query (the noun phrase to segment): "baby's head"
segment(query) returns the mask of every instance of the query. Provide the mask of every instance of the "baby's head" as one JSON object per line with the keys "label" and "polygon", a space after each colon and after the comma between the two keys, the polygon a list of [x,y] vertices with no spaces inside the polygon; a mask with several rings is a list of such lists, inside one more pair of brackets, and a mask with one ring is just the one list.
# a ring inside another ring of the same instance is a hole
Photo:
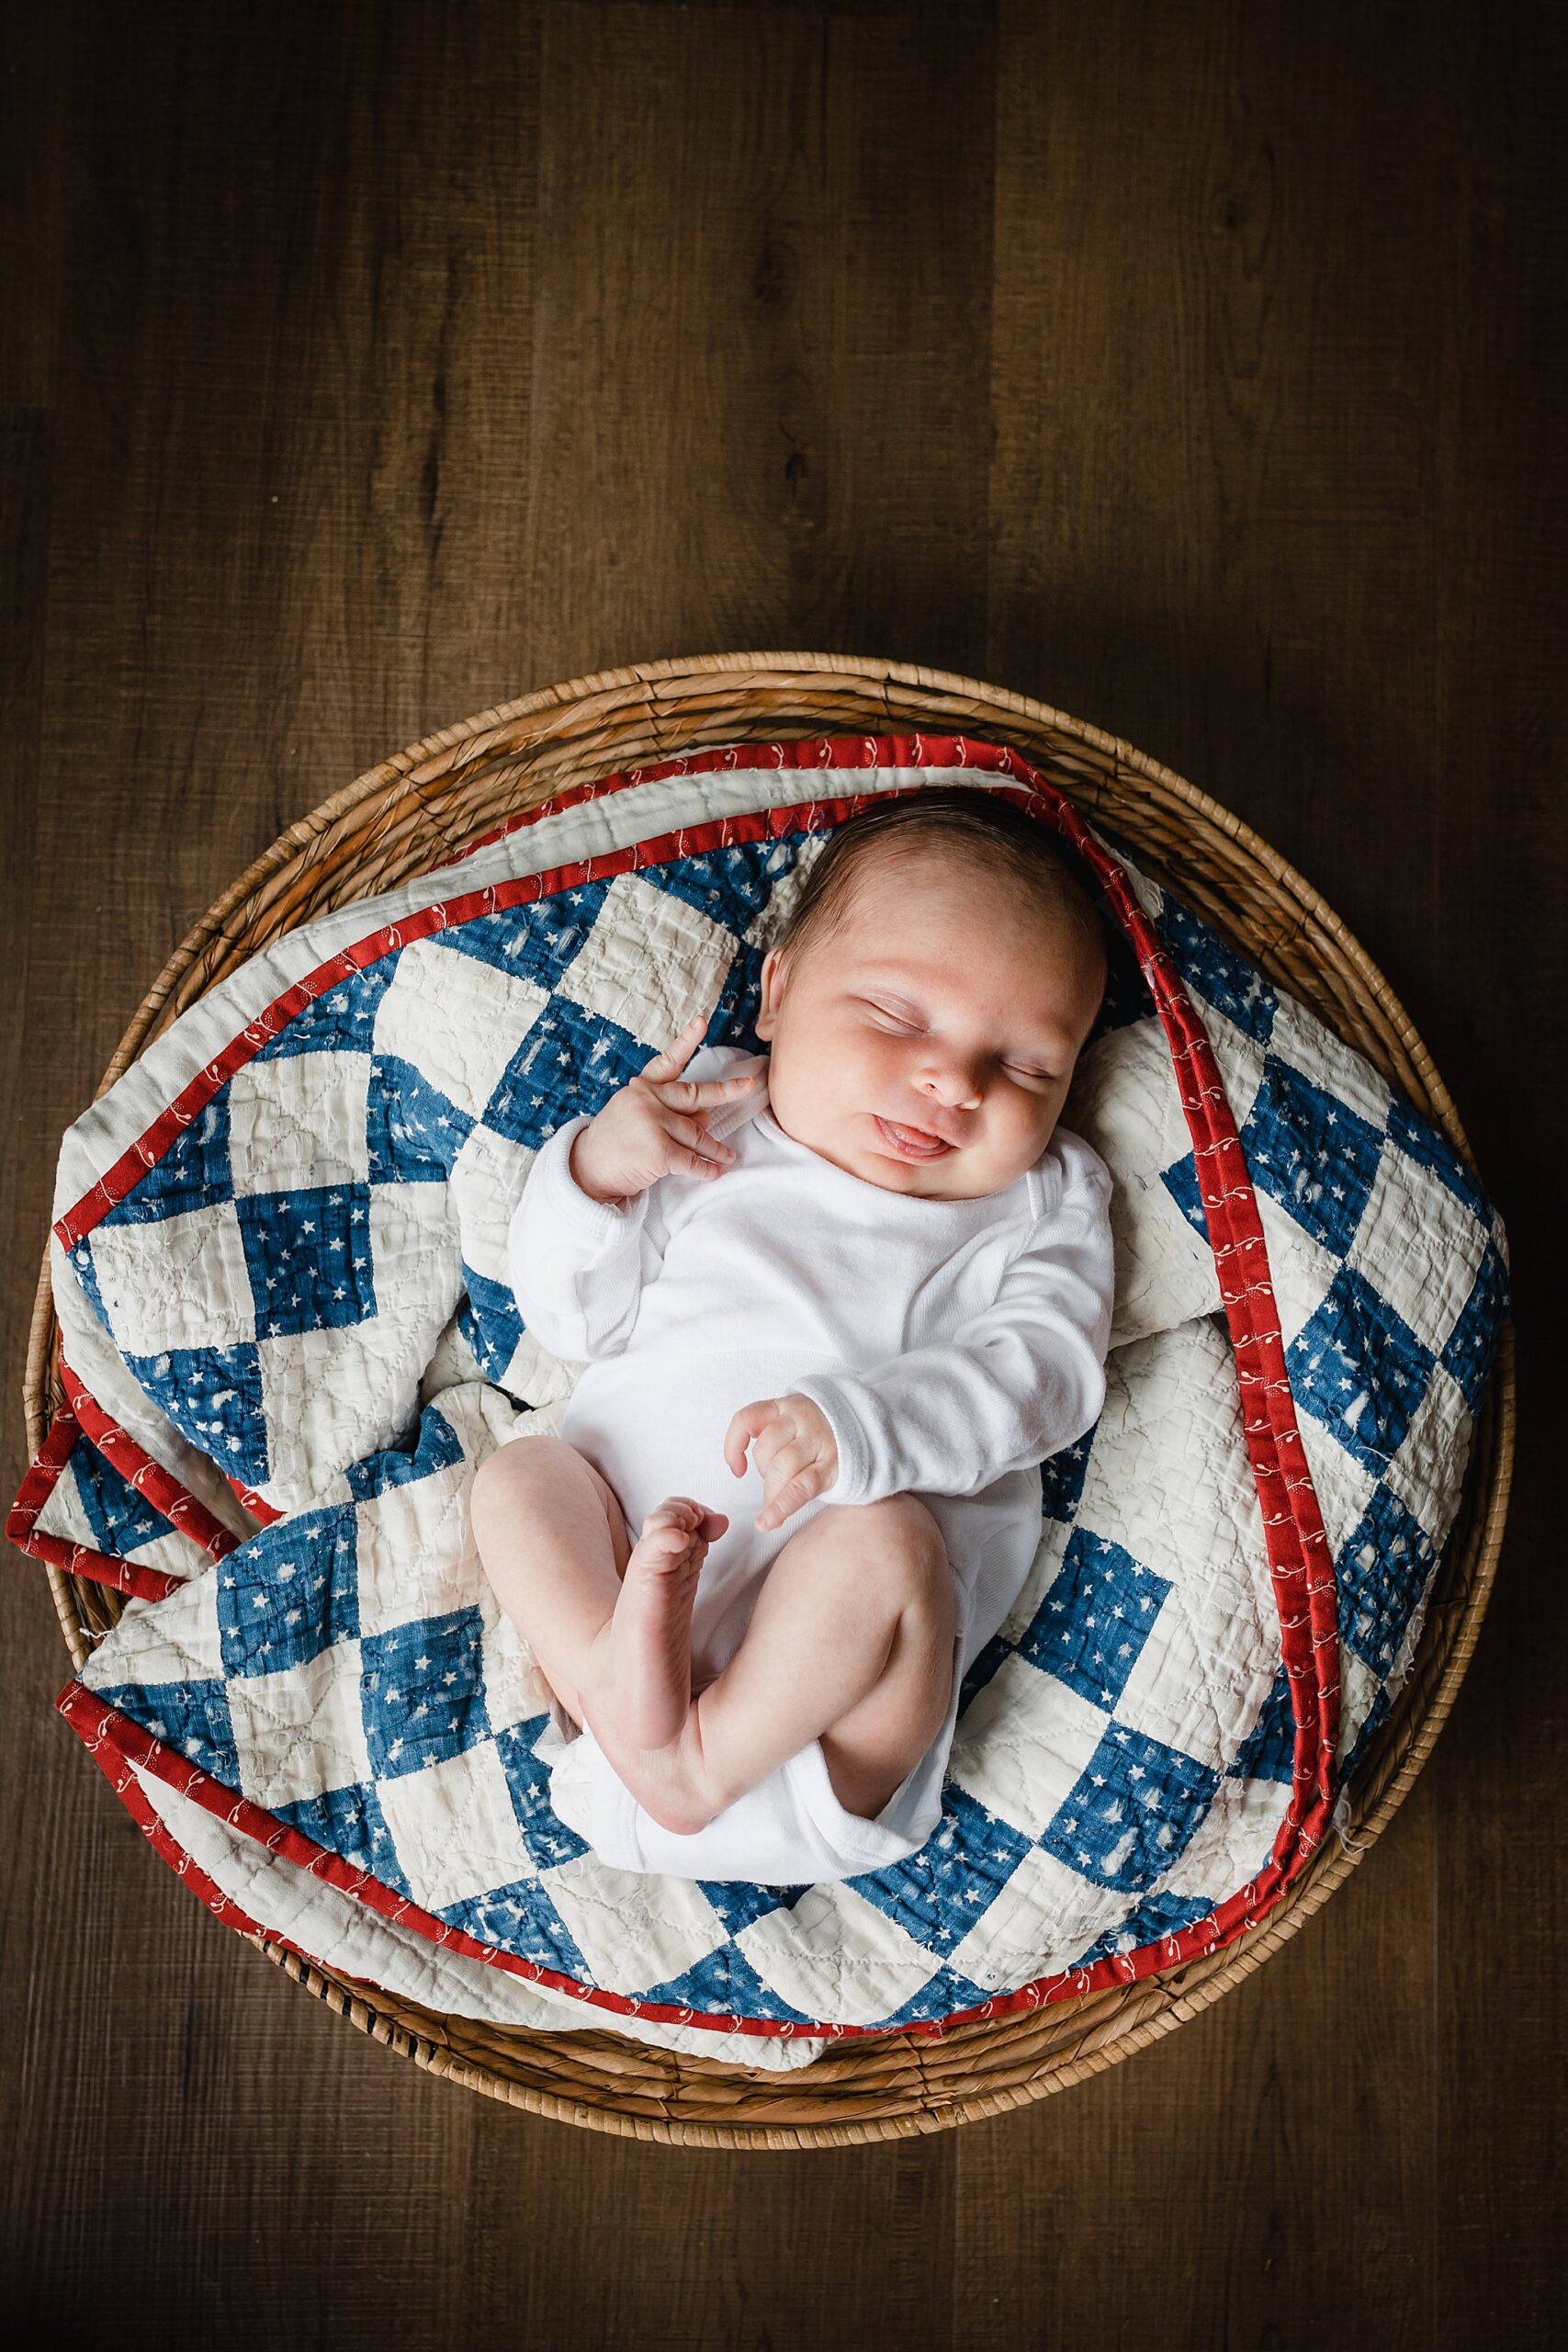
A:
{"label": "baby's head", "polygon": [[[1104,933],[1092,895],[1043,824],[1007,800],[979,788],[931,786],[864,809],[838,829],[818,856],[780,936],[764,959],[756,1034],[770,1044],[769,1111],[784,1132],[853,1175],[890,1192],[936,1199],[976,1198],[1005,1189],[1044,1153],[1103,996],[1107,971]],[[909,1130],[941,1144],[922,1151]]]}

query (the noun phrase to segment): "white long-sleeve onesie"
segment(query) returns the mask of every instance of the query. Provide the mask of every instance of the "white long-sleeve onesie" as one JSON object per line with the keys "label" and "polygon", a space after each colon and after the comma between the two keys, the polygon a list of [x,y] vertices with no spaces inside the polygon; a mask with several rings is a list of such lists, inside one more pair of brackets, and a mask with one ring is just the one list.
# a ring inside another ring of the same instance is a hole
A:
{"label": "white long-sleeve onesie", "polygon": [[[708,1117],[737,1154],[719,1179],[671,1172],[620,1210],[590,1199],[570,1176],[570,1151],[589,1114],[570,1120],[541,1148],[509,1231],[509,1271],[524,1326],[559,1361],[582,1366],[558,1425],[617,1494],[634,1542],[645,1516],[670,1493],[687,1493],[730,1518],[705,1559],[693,1615],[694,1673],[717,1674],[738,1649],[771,1559],[820,1509],[916,1492],[942,1528],[955,1584],[957,1615],[952,1693],[943,1728],[874,1820],[849,1813],[833,1792],[818,1738],[694,1835],[662,1829],[620,1783],[589,1729],[567,1742],[552,1724],[535,1751],[550,1764],[553,1810],[615,1868],[801,1885],[883,1868],[918,1849],[935,1829],[963,1677],[1018,1598],[1043,1535],[1039,1464],[1089,1430],[1100,1411],[1113,1295],[1109,1170],[1086,1142],[1058,1126],[1043,1159],[999,1193],[947,1202],[908,1195],[864,1182],[784,1133],[758,1092]],[[750,1458],[740,1480],[725,1464],[722,1439],[739,1406],[792,1391],[814,1399],[832,1427],[840,1464],[834,1485],[775,1530],[756,1529],[764,1485]],[[707,1046],[690,1059],[686,1077],[725,1077],[762,1058],[734,1046]]]}

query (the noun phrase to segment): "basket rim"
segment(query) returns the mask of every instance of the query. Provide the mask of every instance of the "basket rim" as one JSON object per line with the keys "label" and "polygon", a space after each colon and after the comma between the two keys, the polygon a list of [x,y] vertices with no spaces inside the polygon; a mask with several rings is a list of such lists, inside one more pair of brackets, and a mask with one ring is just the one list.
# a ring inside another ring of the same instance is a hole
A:
{"label": "basket rim", "polygon": [[[1404,1046],[1440,1124],[1473,1170],[1475,1162],[1448,1088],[1386,978],[1305,876],[1232,810],[1123,739],[1009,689],[919,665],[849,655],[768,652],[680,657],[604,671],[542,688],[432,732],[371,767],[298,820],[248,865],[188,931],[138,1007],[93,1098],[97,1100],[135,1057],[180,979],[265,881],[310,853],[363,807],[400,781],[450,781],[519,718],[580,712],[596,697],[640,688],[653,697],[646,714],[658,743],[660,683],[766,670],[810,684],[835,676],[975,699],[981,708],[929,718],[807,724],[783,712],[711,739],[716,743],[874,733],[962,733],[1005,741],[1009,717],[1091,748],[1111,759],[1114,779],[1145,779],[1190,808],[1267,875],[1308,925],[1331,941]],[[342,1977],[261,1936],[243,1939],[359,2029],[426,2068],[512,2105],[615,2134],[713,2147],[855,2144],[948,2128],[1019,2107],[1111,2064],[1206,2008],[1266,1959],[1323,1904],[1374,1841],[1408,1792],[1452,1706],[1491,1594],[1511,1487],[1515,1436],[1515,1354],[1512,1319],[1503,1327],[1474,1449],[1490,1437],[1491,1476],[1473,1578],[1442,1654],[1442,1669],[1399,1765],[1338,1852],[1324,1852],[1258,1928],[1209,1957],[1142,1981],[1162,1993],[1156,2015],[1111,2033],[1086,2060],[1051,2066],[1010,2087],[900,2114],[845,2121],[746,2128],[629,2114],[519,2085],[400,2022],[378,1988]],[[47,1238],[23,1378],[30,1456],[42,1440],[54,1336]],[[69,1577],[51,1566],[47,1571],[62,1632],[78,1672],[85,1659]],[[812,2066],[788,2077],[702,2062],[747,2091],[807,2081]],[[613,776],[634,763],[624,752],[572,760],[573,783]],[[972,2030],[977,2037],[1003,2030],[1000,2022]],[[759,718],[737,707],[736,724]]]}

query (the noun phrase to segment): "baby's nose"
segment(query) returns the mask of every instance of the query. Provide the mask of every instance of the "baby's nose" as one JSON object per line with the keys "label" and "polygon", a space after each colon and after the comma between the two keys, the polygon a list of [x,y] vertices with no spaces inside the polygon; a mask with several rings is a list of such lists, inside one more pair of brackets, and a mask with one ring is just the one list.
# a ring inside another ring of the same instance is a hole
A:
{"label": "baby's nose", "polygon": [[979,1090],[972,1076],[962,1069],[953,1069],[929,1072],[923,1080],[926,1090],[953,1107],[976,1107],[980,1098]]}

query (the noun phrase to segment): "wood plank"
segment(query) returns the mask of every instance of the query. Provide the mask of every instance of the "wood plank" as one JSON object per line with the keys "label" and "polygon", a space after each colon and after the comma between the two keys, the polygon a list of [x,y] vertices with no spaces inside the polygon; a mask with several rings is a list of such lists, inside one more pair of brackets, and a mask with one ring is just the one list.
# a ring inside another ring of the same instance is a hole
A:
{"label": "wood plank", "polygon": [[1437,1846],[1438,2123],[1435,2266],[1442,2345],[1549,2344],[1562,2334],[1554,2264],[1561,2233],[1564,2052],[1563,1923],[1568,1908],[1561,1773],[1568,1736],[1559,1508],[1551,1476],[1563,1406],[1563,1347],[1543,1302],[1559,1289],[1562,1249],[1554,1179],[1568,1144],[1562,1068],[1568,817],[1561,785],[1568,736],[1561,649],[1568,584],[1562,454],[1568,442],[1568,307],[1563,299],[1562,224],[1568,212],[1562,125],[1568,117],[1568,29],[1560,11],[1511,10],[1495,22],[1466,17],[1450,27],[1446,123],[1454,182],[1438,435],[1441,585],[1438,688],[1442,763],[1432,797],[1428,854],[1438,882],[1431,944],[1431,1042],[1509,1229],[1519,1352],[1519,1473],[1495,1596],[1458,1706],[1427,1769],[1444,1831]]}

